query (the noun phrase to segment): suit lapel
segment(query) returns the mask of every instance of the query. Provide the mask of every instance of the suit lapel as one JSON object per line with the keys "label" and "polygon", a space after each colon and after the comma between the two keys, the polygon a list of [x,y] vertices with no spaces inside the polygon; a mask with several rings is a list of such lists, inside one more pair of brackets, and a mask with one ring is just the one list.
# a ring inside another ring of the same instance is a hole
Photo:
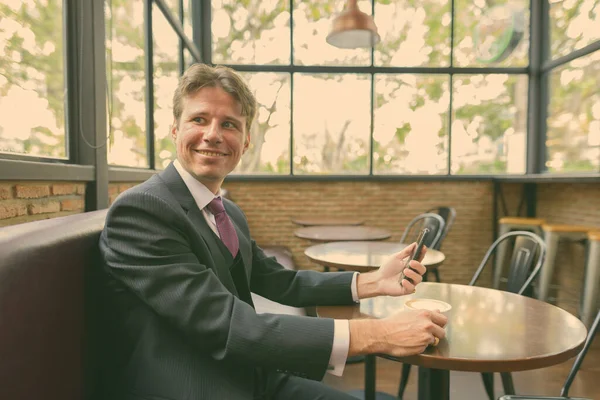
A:
{"label": "suit lapel", "polygon": [[230,255],[224,254],[223,246],[219,246],[218,240],[220,240],[214,233],[208,225],[202,213],[181,177],[175,168],[172,163],[163,171],[159,175],[169,188],[171,192],[186,212],[188,217],[200,236],[209,253],[206,258],[199,260],[213,269],[222,283],[234,294],[239,297],[239,295],[229,270],[229,267],[232,263]]}

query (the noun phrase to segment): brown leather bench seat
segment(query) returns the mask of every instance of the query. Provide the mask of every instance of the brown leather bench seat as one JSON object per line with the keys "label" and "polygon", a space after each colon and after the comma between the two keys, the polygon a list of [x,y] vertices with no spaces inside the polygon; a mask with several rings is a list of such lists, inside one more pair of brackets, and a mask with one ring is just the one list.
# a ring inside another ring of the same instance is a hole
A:
{"label": "brown leather bench seat", "polygon": [[[102,336],[102,326],[98,319],[100,302],[94,282],[98,282],[98,268],[90,268],[100,262],[98,239],[105,222],[106,210],[92,212],[0,228],[0,400],[92,400],[94,389],[99,384],[98,359],[100,348],[97,340]],[[255,295],[256,312],[265,312],[304,315],[304,309],[285,306]],[[265,251],[279,260],[286,268],[295,269],[290,251],[283,247],[267,247]]]}
{"label": "brown leather bench seat", "polygon": [[93,314],[98,302],[93,300],[95,294],[89,283],[93,280],[90,266],[99,260],[97,243],[106,215],[106,210],[0,228],[0,399],[89,400],[97,380],[95,353],[97,346],[93,346],[97,330],[92,319],[85,319]]}

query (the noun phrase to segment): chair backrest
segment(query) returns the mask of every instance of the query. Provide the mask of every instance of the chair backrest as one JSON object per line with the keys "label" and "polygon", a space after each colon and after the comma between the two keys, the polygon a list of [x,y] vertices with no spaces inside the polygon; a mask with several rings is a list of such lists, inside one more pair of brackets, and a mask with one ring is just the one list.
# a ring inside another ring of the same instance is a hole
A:
{"label": "chair backrest", "polygon": [[444,229],[445,223],[443,218],[439,214],[431,213],[423,213],[414,218],[406,227],[400,240],[400,242],[406,244],[411,243],[416,240],[419,233],[423,228],[427,228],[430,230],[430,234],[425,238],[424,244],[429,248],[435,248],[441,237]]}
{"label": "chair backrest", "polygon": [[583,348],[578,355],[573,365],[562,389],[561,394],[562,397],[568,398],[568,392],[572,383],[574,379],[593,340],[600,324],[600,308],[589,331]]}
{"label": "chair backrest", "polygon": [[537,235],[531,232],[525,231],[513,231],[500,236],[489,248],[474,275],[469,285],[474,285],[494,252],[500,243],[515,237],[515,242],[508,275],[507,291],[520,294],[524,294],[528,289],[540,270],[545,256],[546,246],[543,240]]}
{"label": "chair backrest", "polygon": [[99,349],[96,345],[101,333],[94,316],[99,305],[95,293],[95,266],[99,261],[98,238],[104,225],[106,210],[102,210],[1,228],[0,233],[0,355],[0,399],[78,400],[91,398],[95,387],[100,384],[97,378]]}
{"label": "chair backrest", "polygon": [[453,224],[456,217],[456,210],[452,207],[440,206],[426,211],[426,213],[435,213],[439,215],[444,219],[445,225],[440,238],[436,245],[433,249],[440,250],[443,242]]}

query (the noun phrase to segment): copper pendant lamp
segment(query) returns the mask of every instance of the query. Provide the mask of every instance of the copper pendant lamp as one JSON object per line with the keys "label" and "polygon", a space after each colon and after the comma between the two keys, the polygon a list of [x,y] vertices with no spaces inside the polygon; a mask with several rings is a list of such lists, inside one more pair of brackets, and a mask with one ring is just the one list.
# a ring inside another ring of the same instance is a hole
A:
{"label": "copper pendant lamp", "polygon": [[345,10],[333,20],[332,29],[326,39],[327,43],[339,48],[349,49],[358,48],[370,48],[376,45],[380,41],[380,37],[377,31],[377,28],[371,16],[360,11],[357,5],[357,0],[348,0]]}

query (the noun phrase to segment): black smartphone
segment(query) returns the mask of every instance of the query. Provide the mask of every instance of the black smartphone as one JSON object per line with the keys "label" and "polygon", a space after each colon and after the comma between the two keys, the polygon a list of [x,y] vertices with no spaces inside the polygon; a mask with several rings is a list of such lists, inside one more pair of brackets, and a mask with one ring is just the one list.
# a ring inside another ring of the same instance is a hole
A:
{"label": "black smartphone", "polygon": [[424,243],[424,241],[430,231],[428,228],[423,228],[420,232],[416,242],[417,244],[413,253],[407,260],[405,264],[402,269],[399,279],[399,284],[401,284],[403,278],[414,284],[411,278],[405,276],[404,271],[407,267],[410,268],[409,265],[410,261],[417,259],[420,257]]}

